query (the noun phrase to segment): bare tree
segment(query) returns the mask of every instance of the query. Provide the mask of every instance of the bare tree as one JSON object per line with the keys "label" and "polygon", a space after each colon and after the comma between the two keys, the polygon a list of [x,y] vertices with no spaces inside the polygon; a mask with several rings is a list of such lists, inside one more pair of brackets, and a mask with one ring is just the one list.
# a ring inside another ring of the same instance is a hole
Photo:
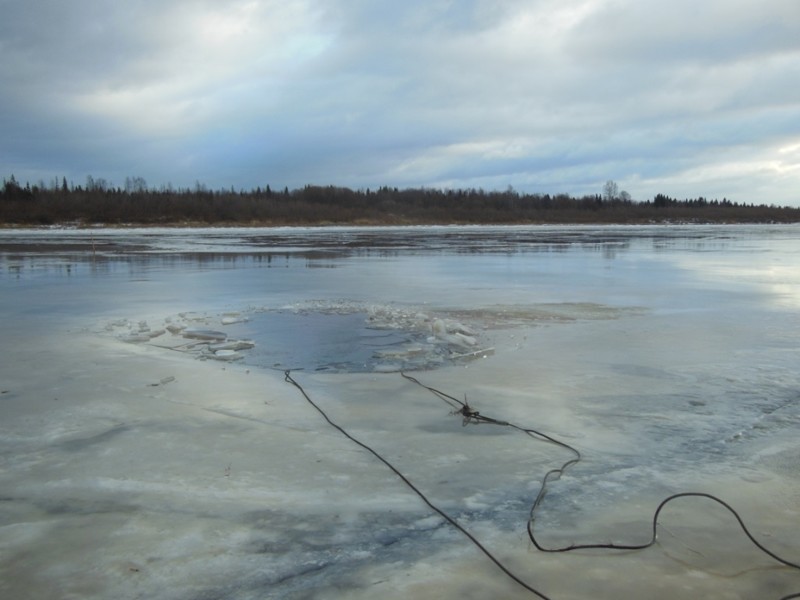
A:
{"label": "bare tree", "polygon": [[87,175],[86,182],[86,190],[89,191],[104,192],[112,187],[106,179],[102,178],[94,178],[90,175]]}
{"label": "bare tree", "polygon": [[612,180],[608,180],[603,187],[603,199],[607,201],[611,201],[617,199],[618,195],[618,185]]}
{"label": "bare tree", "polygon": [[125,182],[125,191],[129,193],[139,193],[147,191],[147,185],[146,181],[143,177],[138,176],[134,177],[126,177]]}

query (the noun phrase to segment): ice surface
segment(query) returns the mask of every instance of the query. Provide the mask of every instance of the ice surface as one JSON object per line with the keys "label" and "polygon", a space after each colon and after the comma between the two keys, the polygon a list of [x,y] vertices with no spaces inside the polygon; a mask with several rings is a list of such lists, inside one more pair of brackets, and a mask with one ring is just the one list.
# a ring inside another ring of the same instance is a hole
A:
{"label": "ice surface", "polygon": [[[798,263],[798,228],[446,228],[403,230],[49,232],[0,232],[0,304],[6,354],[0,365],[0,596],[11,598],[531,598],[430,510],[378,461],[340,435],[283,379],[282,368],[303,366],[294,376],[337,423],[378,450],[521,577],[555,600],[599,598],[777,598],[800,590],[800,575],[763,556],[744,536],[732,516],[703,500],[681,500],[664,510],[658,546],[636,553],[583,552],[566,555],[539,554],[526,540],[525,523],[542,475],[569,458],[569,452],[506,428],[463,424],[453,407],[390,370],[412,367],[417,378],[468,403],[482,414],[536,428],[581,449],[584,459],[552,484],[537,517],[536,531],[547,546],[600,541],[639,542],[648,538],[652,512],[663,497],[681,491],[712,492],[734,505],[759,541],[790,560],[798,561],[800,365],[800,274],[777,266]],[[368,369],[343,355],[364,347]],[[101,257],[85,247],[87,234],[104,243]],[[217,332],[210,340],[185,336],[187,332]],[[486,358],[457,359],[476,349]],[[237,260],[219,258],[220,247]]]}

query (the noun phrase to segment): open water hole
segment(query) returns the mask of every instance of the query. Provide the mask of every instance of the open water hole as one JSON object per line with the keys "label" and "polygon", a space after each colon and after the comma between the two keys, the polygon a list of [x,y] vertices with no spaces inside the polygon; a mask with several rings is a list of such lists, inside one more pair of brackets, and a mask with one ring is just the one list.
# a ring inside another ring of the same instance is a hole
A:
{"label": "open water hole", "polygon": [[313,312],[299,313],[288,311],[255,312],[246,322],[232,325],[225,328],[230,337],[256,340],[256,346],[244,353],[243,364],[264,368],[337,372],[367,372],[376,370],[383,362],[378,352],[394,349],[420,340],[424,336],[408,331],[369,328],[366,313],[334,314]]}

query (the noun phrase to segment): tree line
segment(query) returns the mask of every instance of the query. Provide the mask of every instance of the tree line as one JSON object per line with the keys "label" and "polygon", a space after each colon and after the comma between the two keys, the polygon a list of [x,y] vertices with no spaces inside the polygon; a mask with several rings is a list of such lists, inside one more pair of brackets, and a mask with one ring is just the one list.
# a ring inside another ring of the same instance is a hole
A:
{"label": "tree line", "polygon": [[482,189],[449,189],[380,187],[355,190],[346,187],[309,185],[295,189],[274,190],[268,185],[247,191],[230,189],[211,190],[199,183],[192,188],[149,188],[142,177],[126,178],[125,187],[113,187],[104,180],[88,177],[85,185],[69,185],[64,177],[47,185],[22,185],[11,175],[0,188],[0,226],[70,224],[84,225],[261,225],[265,226],[335,224],[499,224],[556,223],[747,222],[800,222],[800,208],[760,204],[747,204],[707,198],[678,199],[659,193],[651,200],[634,202],[626,192],[618,193],[616,183],[607,181],[602,194],[575,197],[565,194],[520,193],[510,187],[503,191],[486,191]]}

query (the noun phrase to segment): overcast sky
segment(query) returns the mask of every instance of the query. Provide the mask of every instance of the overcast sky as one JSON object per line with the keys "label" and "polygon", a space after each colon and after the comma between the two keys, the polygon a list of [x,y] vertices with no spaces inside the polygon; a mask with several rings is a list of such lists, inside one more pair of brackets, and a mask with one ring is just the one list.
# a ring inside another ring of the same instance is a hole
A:
{"label": "overcast sky", "polygon": [[88,174],[122,187],[127,176],[142,176],[151,187],[206,185],[213,188],[300,187],[307,184],[342,185],[357,189],[377,186],[506,189],[530,192],[600,193],[609,178],[640,201],[660,192],[680,198],[701,196],[745,202],[800,205],[800,0],[347,0],[0,0],[0,176],[49,184],[55,176],[82,185]]}

